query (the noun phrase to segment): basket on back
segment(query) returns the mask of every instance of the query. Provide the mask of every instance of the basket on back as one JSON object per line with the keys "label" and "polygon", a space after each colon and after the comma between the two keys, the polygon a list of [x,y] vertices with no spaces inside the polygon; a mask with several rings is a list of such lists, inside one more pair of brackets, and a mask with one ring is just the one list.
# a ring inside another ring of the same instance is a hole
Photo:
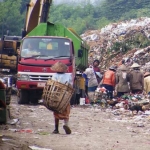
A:
{"label": "basket on back", "polygon": [[74,92],[74,89],[68,84],[63,84],[59,82],[49,79],[47,82],[43,91],[43,95],[42,95],[44,103],[44,104],[48,109],[59,113],[63,113],[65,110],[67,106],[70,102],[70,100]]}

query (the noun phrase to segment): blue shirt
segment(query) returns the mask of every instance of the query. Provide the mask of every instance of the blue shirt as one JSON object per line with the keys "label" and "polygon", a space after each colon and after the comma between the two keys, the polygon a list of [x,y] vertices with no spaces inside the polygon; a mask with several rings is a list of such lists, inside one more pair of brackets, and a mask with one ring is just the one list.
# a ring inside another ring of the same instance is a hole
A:
{"label": "blue shirt", "polygon": [[84,72],[82,75],[85,79],[85,85],[88,86],[88,79],[86,74]]}

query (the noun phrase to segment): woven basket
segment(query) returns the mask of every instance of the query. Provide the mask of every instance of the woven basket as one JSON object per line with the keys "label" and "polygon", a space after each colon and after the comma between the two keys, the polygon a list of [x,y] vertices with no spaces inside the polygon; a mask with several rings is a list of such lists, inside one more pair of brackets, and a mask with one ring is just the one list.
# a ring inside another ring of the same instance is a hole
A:
{"label": "woven basket", "polygon": [[67,106],[70,102],[70,100],[74,92],[74,89],[68,84],[63,84],[59,82],[49,79],[46,84],[44,88],[42,97],[43,99],[44,105],[50,110],[55,111],[53,112],[63,113],[65,110]]}

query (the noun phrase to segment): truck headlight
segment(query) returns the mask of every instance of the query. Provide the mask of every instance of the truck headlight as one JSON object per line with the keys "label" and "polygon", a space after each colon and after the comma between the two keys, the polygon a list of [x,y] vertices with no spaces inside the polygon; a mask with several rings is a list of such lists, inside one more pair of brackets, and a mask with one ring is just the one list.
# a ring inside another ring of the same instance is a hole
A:
{"label": "truck headlight", "polygon": [[29,76],[25,74],[21,74],[21,76],[19,73],[17,79],[20,80],[28,81],[29,80]]}

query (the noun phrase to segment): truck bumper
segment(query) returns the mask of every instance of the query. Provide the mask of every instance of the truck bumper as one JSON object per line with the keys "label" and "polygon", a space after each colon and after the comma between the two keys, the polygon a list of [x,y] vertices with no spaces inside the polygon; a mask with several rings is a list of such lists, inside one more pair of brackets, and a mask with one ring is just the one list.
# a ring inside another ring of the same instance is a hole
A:
{"label": "truck bumper", "polygon": [[20,89],[30,89],[28,90],[33,89],[43,89],[45,85],[46,82],[37,82],[33,81],[35,82],[31,81],[33,82],[29,81],[17,81],[17,88]]}

